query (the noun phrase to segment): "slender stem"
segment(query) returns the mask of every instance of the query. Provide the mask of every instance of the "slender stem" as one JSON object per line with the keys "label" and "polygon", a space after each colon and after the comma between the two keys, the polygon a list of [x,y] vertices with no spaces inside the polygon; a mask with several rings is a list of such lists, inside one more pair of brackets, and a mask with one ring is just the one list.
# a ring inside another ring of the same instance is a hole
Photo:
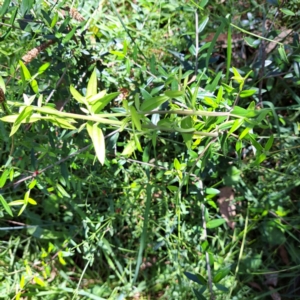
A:
{"label": "slender stem", "polygon": [[214,116],[218,117],[223,116],[230,116],[241,117],[239,116],[233,115],[228,112],[214,112],[204,111],[196,110],[198,111],[190,110],[159,110],[155,111],[142,111],[138,113],[143,115],[162,114],[170,114],[189,115],[210,116]]}
{"label": "slender stem", "polygon": [[247,34],[253,36],[262,40],[265,40],[273,43],[277,43],[278,45],[283,46],[283,43],[273,40],[269,39],[253,33],[243,29],[237,26],[232,23],[230,23],[231,26],[237,29],[242,32]]}

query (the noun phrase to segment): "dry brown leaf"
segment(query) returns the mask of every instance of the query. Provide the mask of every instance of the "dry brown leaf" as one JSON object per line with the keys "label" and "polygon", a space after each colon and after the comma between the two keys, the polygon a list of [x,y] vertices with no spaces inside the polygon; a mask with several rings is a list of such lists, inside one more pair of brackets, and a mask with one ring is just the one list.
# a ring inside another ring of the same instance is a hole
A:
{"label": "dry brown leaf", "polygon": [[235,222],[231,220],[235,217],[236,213],[236,207],[234,203],[234,192],[232,188],[230,187],[223,187],[219,189],[220,192],[219,197],[217,201],[219,206],[220,212],[222,216],[226,221],[229,227],[233,229],[235,228]]}
{"label": "dry brown leaf", "polygon": [[269,287],[270,291],[272,291],[270,296],[271,296],[273,300],[281,300],[281,297],[279,293],[275,291],[273,291],[275,289],[273,287]]}
{"label": "dry brown leaf", "polygon": [[279,250],[279,254],[282,260],[285,264],[285,265],[289,265],[290,262],[289,261],[288,255],[286,250],[284,246],[282,245],[281,245],[278,250]]}
{"label": "dry brown leaf", "polygon": [[252,287],[258,289],[260,291],[262,291],[262,289],[258,283],[254,282],[249,282],[248,284]]}
{"label": "dry brown leaf", "polygon": [[269,286],[272,285],[270,286],[276,287],[278,282],[278,273],[271,273],[269,274],[265,274],[265,278],[266,278],[265,284]]}

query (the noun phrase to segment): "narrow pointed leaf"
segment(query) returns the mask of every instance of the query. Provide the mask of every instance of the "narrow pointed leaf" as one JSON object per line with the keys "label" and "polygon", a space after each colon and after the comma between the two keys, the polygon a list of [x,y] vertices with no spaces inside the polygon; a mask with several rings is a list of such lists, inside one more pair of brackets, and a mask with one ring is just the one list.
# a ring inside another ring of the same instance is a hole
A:
{"label": "narrow pointed leaf", "polygon": [[0,195],[0,201],[3,206],[3,207],[8,214],[12,217],[13,217],[13,214],[9,206],[1,194]]}
{"label": "narrow pointed leaf", "polygon": [[0,17],[4,16],[6,13],[8,9],[9,5],[11,1],[12,0],[5,0],[1,7],[0,13]]}
{"label": "narrow pointed leaf", "polygon": [[167,96],[159,96],[147,100],[142,103],[141,107],[141,111],[150,111],[156,108],[157,108],[165,102],[169,100],[169,97]]}
{"label": "narrow pointed leaf", "polygon": [[85,97],[83,96],[71,85],[70,87],[70,91],[75,100],[77,100],[79,103],[84,104],[85,102]]}
{"label": "narrow pointed leaf", "polygon": [[224,219],[216,219],[208,221],[206,225],[209,229],[218,227],[225,223],[227,221]]}
{"label": "narrow pointed leaf", "polygon": [[25,118],[30,118],[32,112],[32,108],[31,106],[27,106],[20,114],[17,118],[11,130],[10,136],[11,136],[17,131],[21,124],[23,120],[27,119]]}
{"label": "narrow pointed leaf", "polygon": [[91,97],[97,94],[97,78],[96,69],[94,69],[88,83],[86,95],[86,99],[87,98]]}
{"label": "narrow pointed leaf", "polygon": [[22,74],[25,81],[29,81],[30,80],[32,76],[31,76],[30,72],[26,66],[22,61],[19,61],[19,65],[21,66]]}
{"label": "narrow pointed leaf", "polygon": [[96,155],[100,163],[103,165],[105,160],[105,141],[104,136],[101,129],[99,128],[97,123],[93,124],[92,122],[89,122],[86,124],[88,133],[89,134],[91,138],[95,149]]}
{"label": "narrow pointed leaf", "polygon": [[101,99],[100,99],[93,104],[92,105],[92,111],[96,114],[100,113],[106,105],[114,99],[120,94],[119,92],[115,92],[107,95]]}
{"label": "narrow pointed leaf", "polygon": [[138,130],[141,131],[141,127],[140,116],[137,112],[133,106],[130,106],[130,110],[133,123]]}

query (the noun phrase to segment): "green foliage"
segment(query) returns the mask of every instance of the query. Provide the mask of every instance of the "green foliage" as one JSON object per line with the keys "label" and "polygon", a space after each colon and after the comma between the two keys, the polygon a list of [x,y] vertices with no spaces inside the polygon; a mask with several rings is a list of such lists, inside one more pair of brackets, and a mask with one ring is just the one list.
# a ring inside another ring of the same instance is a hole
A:
{"label": "green foliage", "polygon": [[[5,108],[0,117],[0,202],[1,230],[0,296],[7,299],[37,298],[54,299],[193,299],[259,299],[270,297],[271,287],[293,298],[297,297],[298,240],[299,142],[299,43],[297,33],[292,39],[280,37],[281,23],[276,20],[278,10],[290,19],[296,14],[295,8],[270,1],[252,1],[251,5],[229,1],[226,5],[204,0],[197,2],[167,1],[109,2],[96,4],[91,1],[78,1],[76,10],[70,2],[20,1],[19,6],[5,0],[1,5],[0,86],[5,97],[0,99]],[[236,31],[242,32],[247,45],[237,46],[232,43]],[[261,26],[265,18],[272,19],[275,26],[266,32]],[[278,283],[269,285],[266,279],[269,273],[275,273]],[[227,47],[220,49],[219,44],[225,32]],[[274,48],[268,51],[266,45],[274,40]],[[224,196],[224,188],[230,188],[231,192]],[[298,24],[291,24],[294,31]],[[231,208],[234,216],[228,216]]]}

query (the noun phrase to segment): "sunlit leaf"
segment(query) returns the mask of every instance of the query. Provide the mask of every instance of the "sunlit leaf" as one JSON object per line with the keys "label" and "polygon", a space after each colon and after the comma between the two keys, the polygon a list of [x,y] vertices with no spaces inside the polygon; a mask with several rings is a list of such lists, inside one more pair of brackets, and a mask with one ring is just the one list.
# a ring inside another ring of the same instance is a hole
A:
{"label": "sunlit leaf", "polygon": [[241,91],[240,96],[242,98],[250,97],[250,96],[254,95],[257,91],[258,90],[253,90],[253,89],[251,90],[245,90]]}
{"label": "sunlit leaf", "polygon": [[15,200],[7,204],[10,206],[19,206],[24,204],[24,199],[20,200]]}
{"label": "sunlit leaf", "polygon": [[[87,99],[97,94],[97,78],[96,69],[95,67],[88,82],[87,90],[86,93],[86,97]],[[91,99],[88,100],[92,101]]]}
{"label": "sunlit leaf", "polygon": [[38,74],[40,75],[46,71],[50,66],[50,64],[51,63],[47,62],[45,63],[41,66],[40,66],[38,70]]}
{"label": "sunlit leaf", "polygon": [[0,178],[0,188],[2,188],[5,184],[9,175],[10,171],[9,169],[5,169],[2,174]]}
{"label": "sunlit leaf", "polygon": [[217,274],[213,277],[213,282],[216,283],[217,283],[222,280],[222,279],[228,275],[231,269],[229,268],[223,268],[225,269],[218,270]]}
{"label": "sunlit leaf", "polygon": [[32,198],[28,198],[28,203],[30,203],[32,205],[37,205],[37,202]]}
{"label": "sunlit leaf", "polygon": [[83,96],[71,85],[70,87],[70,91],[75,100],[77,100],[79,103],[84,104],[85,97]]}
{"label": "sunlit leaf", "polygon": [[216,219],[208,221],[206,225],[208,229],[209,228],[210,229],[218,227],[225,223],[227,221],[224,219]]}
{"label": "sunlit leaf", "polygon": [[23,120],[29,118],[32,112],[32,108],[31,106],[27,106],[19,115],[15,121],[11,130],[10,136],[11,136],[17,131],[21,124]]}
{"label": "sunlit leaf", "polygon": [[100,128],[97,123],[87,122],[87,125],[86,123],[88,133],[91,138],[95,149],[96,155],[100,163],[103,165],[105,160],[105,141],[104,136],[101,129]]}
{"label": "sunlit leaf", "polygon": [[174,98],[179,97],[184,95],[184,91],[176,91],[168,90],[170,91],[165,91],[164,94],[170,98]]}
{"label": "sunlit leaf", "polygon": [[93,113],[97,114],[101,112],[106,105],[111,102],[111,100],[115,99],[120,93],[119,92],[115,92],[107,95],[100,99],[96,101],[92,104],[92,109]]}
{"label": "sunlit leaf", "polygon": [[106,90],[102,90],[104,91],[101,91],[98,93],[88,97],[87,98],[88,103],[92,104],[91,105],[96,103],[98,101],[104,97],[105,97],[106,93]]}
{"label": "sunlit leaf", "polygon": [[133,106],[130,106],[130,109],[132,120],[136,128],[140,131],[141,131],[141,123],[140,118],[141,118],[139,114],[138,114]]}
{"label": "sunlit leaf", "polygon": [[8,214],[12,217],[13,217],[13,214],[7,202],[6,202],[4,198],[0,193],[0,201],[3,207]]}
{"label": "sunlit leaf", "polygon": [[41,279],[40,277],[34,276],[34,278],[33,279],[35,283],[42,287],[46,287],[47,286],[47,282]]}
{"label": "sunlit leaf", "polygon": [[63,186],[58,183],[57,182],[56,187],[62,196],[69,198],[70,198],[70,196],[63,187]]}
{"label": "sunlit leaf", "polygon": [[274,140],[274,135],[272,134],[269,138],[265,146],[265,151],[269,151],[271,148],[273,144]]}
{"label": "sunlit leaf", "polygon": [[22,83],[26,83],[24,82],[26,81],[29,81],[31,79],[31,75],[30,72],[26,66],[22,61],[19,61],[19,65],[21,66],[21,69],[24,80],[26,80]]}
{"label": "sunlit leaf", "polygon": [[121,155],[126,156],[131,156],[131,155],[136,149],[136,144],[134,140],[132,140],[128,142],[124,148],[124,150],[123,150]]}
{"label": "sunlit leaf", "polygon": [[62,43],[65,44],[72,38],[75,33],[75,32],[77,28],[75,27],[73,27],[71,31],[63,38]]}
{"label": "sunlit leaf", "polygon": [[162,104],[169,100],[169,97],[167,96],[158,96],[144,101],[141,106],[141,111],[150,111],[158,107]]}

